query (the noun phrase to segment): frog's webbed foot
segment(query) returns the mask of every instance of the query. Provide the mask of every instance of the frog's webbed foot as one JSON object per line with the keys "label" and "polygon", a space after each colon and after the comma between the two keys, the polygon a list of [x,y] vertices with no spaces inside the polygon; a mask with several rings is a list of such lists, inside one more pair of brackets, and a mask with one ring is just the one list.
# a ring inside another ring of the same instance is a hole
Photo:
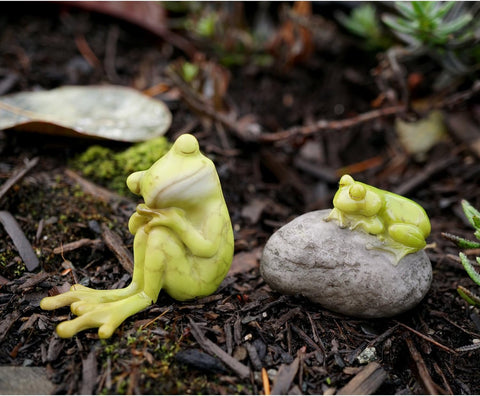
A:
{"label": "frog's webbed foot", "polygon": [[70,289],[70,291],[55,296],[43,298],[40,303],[40,307],[45,310],[51,310],[60,308],[66,306],[76,304],[80,302],[87,303],[99,303],[115,301],[125,298],[135,293],[135,288],[134,284],[122,289],[110,290],[97,290],[89,288],[79,284],[75,284]]}
{"label": "frog's webbed foot", "polygon": [[151,305],[153,302],[144,292],[139,293],[117,301],[104,303],[88,303],[83,301],[72,304],[72,311],[79,316],[77,318],[63,322],[58,325],[56,330],[58,335],[63,338],[68,338],[83,330],[91,328],[98,328],[98,334],[100,338],[109,338],[125,319]]}
{"label": "frog's webbed foot", "polygon": [[391,237],[387,236],[383,236],[380,238],[378,238],[378,243],[369,244],[365,247],[368,249],[380,250],[388,252],[394,256],[392,257],[393,261],[392,264],[396,266],[402,258],[408,254],[416,252],[418,249],[413,248],[405,245],[392,239]]}

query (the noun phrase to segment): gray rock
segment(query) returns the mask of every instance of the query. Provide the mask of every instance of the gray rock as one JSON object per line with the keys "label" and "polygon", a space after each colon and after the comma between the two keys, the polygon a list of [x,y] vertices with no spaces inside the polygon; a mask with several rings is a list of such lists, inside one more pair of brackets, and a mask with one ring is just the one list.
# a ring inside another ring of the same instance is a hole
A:
{"label": "gray rock", "polygon": [[4,366],[0,366],[0,395],[43,395],[52,394],[55,388],[55,387],[47,378],[47,374],[45,368],[41,367]]}
{"label": "gray rock", "polygon": [[391,253],[376,249],[367,249],[366,246],[379,245],[377,237],[361,231],[352,231],[340,228],[335,221],[325,222],[324,218],[330,213],[329,209],[304,214],[281,228],[271,236],[264,249],[260,266],[261,274],[271,288],[285,294],[300,294],[330,310],[352,316],[368,318],[389,317],[407,311],[420,302],[429,289],[432,279],[431,263],[423,250],[407,255],[394,266],[394,257]]}

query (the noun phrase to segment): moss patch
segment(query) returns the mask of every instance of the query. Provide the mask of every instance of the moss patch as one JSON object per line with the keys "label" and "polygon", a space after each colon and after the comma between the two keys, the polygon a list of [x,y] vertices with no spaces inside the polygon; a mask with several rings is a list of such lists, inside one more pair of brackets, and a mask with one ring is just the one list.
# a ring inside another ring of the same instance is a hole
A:
{"label": "moss patch", "polygon": [[127,177],[134,172],[147,169],[156,161],[168,152],[172,144],[164,137],[160,137],[148,141],[136,144],[124,151],[118,152],[98,145],[92,146],[83,153],[78,156],[71,162],[70,166],[79,171],[85,176],[100,184],[105,186],[123,195],[128,195],[130,194],[125,182]]}

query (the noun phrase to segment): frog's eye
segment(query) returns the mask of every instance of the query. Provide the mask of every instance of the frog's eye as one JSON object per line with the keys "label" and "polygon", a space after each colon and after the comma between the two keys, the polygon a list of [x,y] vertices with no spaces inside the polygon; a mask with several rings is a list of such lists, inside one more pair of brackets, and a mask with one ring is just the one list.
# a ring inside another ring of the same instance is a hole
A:
{"label": "frog's eye", "polygon": [[355,184],[351,186],[349,190],[349,194],[352,199],[356,201],[362,200],[365,197],[366,193],[365,187],[360,184]]}
{"label": "frog's eye", "polygon": [[177,139],[175,143],[175,147],[176,151],[180,154],[192,154],[198,150],[199,148],[198,142],[196,138],[192,135],[190,134],[184,134],[177,138]]}
{"label": "frog's eye", "polygon": [[353,184],[354,183],[354,179],[349,175],[347,174],[342,176],[339,182],[339,186],[342,187]]}

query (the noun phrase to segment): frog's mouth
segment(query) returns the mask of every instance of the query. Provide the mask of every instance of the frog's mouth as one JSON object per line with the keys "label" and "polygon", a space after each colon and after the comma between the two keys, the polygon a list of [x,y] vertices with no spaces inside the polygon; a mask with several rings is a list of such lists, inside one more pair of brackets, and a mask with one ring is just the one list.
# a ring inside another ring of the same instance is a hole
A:
{"label": "frog's mouth", "polygon": [[145,202],[149,207],[156,208],[186,204],[202,203],[197,200],[204,198],[214,192],[218,184],[214,174],[208,166],[204,166],[179,178],[167,184],[161,183],[146,196],[144,196]]}

